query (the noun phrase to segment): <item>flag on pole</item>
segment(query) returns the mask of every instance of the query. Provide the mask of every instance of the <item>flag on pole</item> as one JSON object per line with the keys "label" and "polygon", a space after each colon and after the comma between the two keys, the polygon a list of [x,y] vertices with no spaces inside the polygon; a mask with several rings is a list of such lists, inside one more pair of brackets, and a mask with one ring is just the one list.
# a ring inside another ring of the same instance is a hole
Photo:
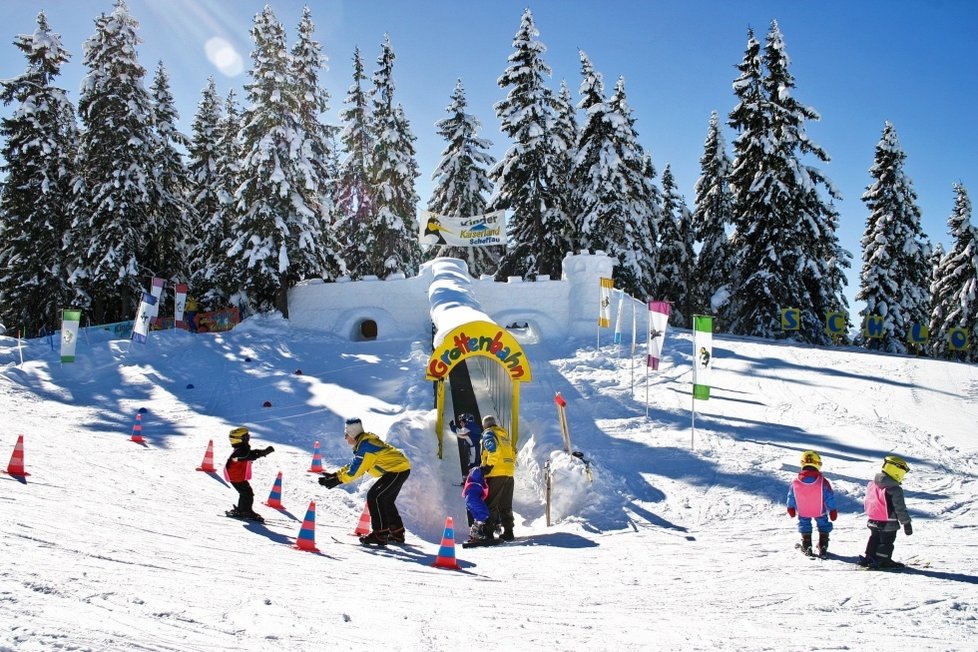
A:
{"label": "flag on pole", "polygon": [[175,285],[174,304],[174,319],[175,325],[182,325],[186,303],[186,299],[188,291],[188,285],[180,283]]}
{"label": "flag on pole", "polygon": [[614,291],[618,294],[618,302],[616,319],[614,337],[614,344],[620,344],[621,342],[622,316],[624,303],[624,290],[619,289]]}
{"label": "flag on pole", "polygon": [[647,366],[654,370],[658,370],[664,344],[670,310],[670,303],[665,301],[648,301],[649,311],[648,355]]}
{"label": "flag on pole", "polygon": [[712,316],[694,315],[693,364],[693,398],[705,400],[710,399],[710,372],[712,368]]}
{"label": "flag on pole", "polygon": [[157,301],[156,297],[148,293],[143,293],[142,300],[138,309],[133,329],[131,339],[144,344],[148,335],[151,316],[156,313],[156,305]]}
{"label": "flag on pole", "polygon": [[75,358],[75,353],[81,313],[81,310],[71,310],[65,309],[63,313],[61,332],[61,363],[74,362]]}
{"label": "flag on pole", "polygon": [[152,311],[149,316],[154,320],[158,317],[158,310],[162,303],[161,299],[165,283],[165,279],[154,277],[151,286],[151,295],[156,298],[156,303],[151,308]]}
{"label": "flag on pole", "polygon": [[604,328],[610,327],[611,321],[611,293],[613,286],[613,280],[610,278],[602,278],[600,280],[599,320],[599,327]]}

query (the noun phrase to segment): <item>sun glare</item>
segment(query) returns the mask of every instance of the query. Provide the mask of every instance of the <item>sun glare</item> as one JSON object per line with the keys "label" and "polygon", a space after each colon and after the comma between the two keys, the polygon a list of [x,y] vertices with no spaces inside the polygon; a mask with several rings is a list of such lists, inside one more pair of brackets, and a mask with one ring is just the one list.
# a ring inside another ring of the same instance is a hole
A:
{"label": "sun glare", "polygon": [[208,59],[221,73],[228,77],[234,77],[242,73],[244,68],[243,59],[230,43],[221,37],[212,37],[205,42],[205,52]]}

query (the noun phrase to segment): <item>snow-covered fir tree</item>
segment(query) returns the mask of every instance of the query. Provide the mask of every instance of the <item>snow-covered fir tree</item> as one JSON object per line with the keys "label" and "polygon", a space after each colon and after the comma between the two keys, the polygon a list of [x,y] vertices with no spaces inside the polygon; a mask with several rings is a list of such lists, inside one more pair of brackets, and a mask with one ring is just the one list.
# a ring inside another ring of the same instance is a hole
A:
{"label": "snow-covered fir tree", "polygon": [[691,214],[682,195],[679,191],[670,167],[666,165],[662,175],[662,195],[663,201],[662,216],[658,229],[660,240],[658,255],[658,277],[657,281],[658,297],[671,303],[669,323],[682,328],[692,328],[692,292],[690,286],[695,255]]}
{"label": "snow-covered fir tree", "polygon": [[530,10],[526,8],[513,41],[514,52],[508,57],[510,64],[497,81],[500,88],[508,89],[506,98],[496,103],[494,109],[502,130],[513,143],[504,156],[489,173],[494,185],[493,195],[489,202],[489,210],[508,210],[507,250],[500,262],[497,278],[520,276],[534,278],[539,275],[561,278],[563,257],[572,249],[567,237],[568,225],[562,212],[560,196],[555,196],[555,191],[563,182],[554,178],[552,132],[551,93],[545,83],[552,71],[542,58],[547,49],[541,41]]}
{"label": "snow-covered fir tree", "polygon": [[415,188],[415,181],[420,174],[416,160],[415,139],[402,107],[394,101],[395,82],[393,76],[394,52],[389,39],[385,36],[373,81],[372,106],[373,148],[370,160],[368,182],[372,188],[373,204],[369,217],[352,236],[357,252],[352,260],[347,260],[348,267],[357,278],[370,274],[385,279],[393,274],[416,275],[421,261],[421,252],[416,207],[419,200]]}
{"label": "snow-covered fir tree", "polygon": [[601,250],[619,261],[613,273],[617,285],[631,295],[640,295],[643,288],[643,276],[638,257],[641,251],[640,233],[632,219],[626,161],[631,159],[636,153],[632,143],[629,123],[605,99],[602,76],[594,68],[585,52],[581,51],[582,79],[579,91],[581,98],[577,107],[587,116],[581,128],[571,179],[575,190],[574,204],[576,209],[574,221],[579,247],[586,250]]}
{"label": "snow-covered fir tree", "polygon": [[[496,160],[488,151],[492,142],[478,136],[481,124],[477,117],[467,112],[467,105],[463,83],[458,80],[452,94],[450,103],[446,108],[448,116],[435,124],[438,134],[448,143],[442,152],[442,158],[432,176],[434,187],[426,208],[430,211],[442,215],[458,217],[478,216],[485,213],[487,198],[493,187],[487,173]],[[471,275],[478,277],[483,274],[493,274],[497,267],[502,247],[490,246],[463,247],[444,245],[436,245],[429,248],[428,258],[443,256],[459,258],[466,261]]]}
{"label": "snow-covered fir tree", "polygon": [[320,73],[328,58],[322,53],[322,46],[313,38],[315,27],[308,5],[304,10],[298,29],[298,39],[292,50],[292,73],[299,105],[298,112],[305,138],[303,146],[309,166],[306,172],[306,185],[298,190],[303,194],[305,202],[315,213],[318,224],[314,227],[319,233],[319,241],[316,248],[320,259],[321,275],[328,280],[333,280],[345,274],[345,264],[342,258],[341,246],[337,237],[334,220],[334,180],[336,154],[333,150],[335,143],[332,133],[333,129],[322,120],[329,109],[329,94],[320,81]]}
{"label": "snow-covered fir tree", "polygon": [[345,153],[340,162],[336,185],[336,215],[339,238],[344,247],[343,256],[348,268],[352,270],[356,262],[364,256],[363,246],[359,239],[363,228],[372,218],[374,210],[374,196],[369,177],[374,138],[373,120],[368,89],[364,86],[366,77],[360,49],[356,47],[353,58],[353,81],[348,90],[340,116],[343,127],[340,138]]}
{"label": "snow-covered fir tree", "polygon": [[190,280],[185,261],[189,255],[191,224],[197,224],[199,219],[188,197],[189,177],[181,154],[189,145],[189,139],[177,130],[176,123],[179,119],[171,92],[168,74],[160,61],[150,89],[154,130],[157,138],[157,148],[153,153],[152,175],[149,182],[150,212],[145,227],[144,249],[140,262],[155,275],[171,282]]}
{"label": "snow-covered fir tree", "polygon": [[[847,303],[843,294],[844,272],[851,256],[837,242],[838,215],[833,205],[821,196],[823,189],[832,200],[840,197],[829,181],[816,167],[802,162],[806,157],[828,162],[828,155],[808,138],[804,121],[819,119],[815,110],[796,101],[791,94],[796,83],[788,70],[789,60],[777,21],[772,21],[763,53],[763,70],[760,45],[749,31],[748,46],[733,87],[740,104],[731,112],[729,124],[740,133],[734,141],[735,158],[731,178],[735,199],[733,246],[735,250],[737,275],[730,315],[730,328],[734,333],[773,338],[791,337],[818,344],[831,343],[824,326],[827,311],[845,311]],[[784,331],[781,326],[781,310],[794,307],[800,310],[800,328],[795,333]]]}
{"label": "snow-covered fir tree", "polygon": [[62,241],[69,224],[68,211],[77,137],[74,111],[65,91],[52,85],[70,56],[59,36],[50,29],[45,14],[40,12],[33,33],[19,35],[13,42],[27,60],[26,71],[15,77],[0,81],[0,100],[5,105],[15,104],[12,114],[0,120],[0,135],[4,140],[0,155],[3,178],[0,182],[0,320],[10,332],[20,331],[23,336],[35,337],[42,329],[52,331],[58,328],[61,309],[70,307]]}
{"label": "snow-covered fir tree", "polygon": [[[930,324],[931,350],[936,357],[959,359],[974,362],[978,361],[978,230],[972,223],[972,206],[965,187],[960,183],[954,185],[956,198],[954,208],[948,220],[948,229],[953,241],[950,250],[941,260],[932,289],[932,312]],[[951,351],[948,340],[948,333],[955,327],[963,329],[969,334],[969,348],[965,351]]]}
{"label": "snow-covered fir tree", "polygon": [[287,315],[287,291],[299,280],[320,276],[322,269],[319,248],[321,234],[316,206],[310,206],[303,191],[311,181],[312,165],[300,114],[300,102],[291,72],[291,60],[286,44],[285,31],[267,5],[256,17],[251,33],[255,46],[252,52],[251,82],[245,85],[249,104],[244,111],[241,134],[244,155],[241,163],[240,182],[235,194],[237,220],[234,226],[233,243],[228,251],[241,283],[239,296],[231,298],[233,302],[254,312],[276,309]]}
{"label": "snow-covered fir tree", "polygon": [[78,158],[78,175],[73,189],[71,230],[65,244],[67,251],[73,254],[70,277],[77,305],[86,309],[88,319],[93,323],[105,323],[132,318],[154,271],[139,258],[144,253],[149,219],[154,215],[150,187],[154,181],[153,167],[160,144],[153,123],[153,104],[144,84],[146,71],[137,61],[138,23],[130,14],[124,0],[117,0],[111,14],[101,14],[95,21],[96,32],[84,43],[83,63],[89,69],[82,82],[79,109],[82,125]]}
{"label": "snow-covered fir tree", "polygon": [[700,159],[700,174],[695,186],[695,202],[692,220],[694,237],[701,245],[691,279],[692,308],[696,314],[715,315],[714,329],[721,332],[727,330],[722,317],[728,304],[733,265],[729,235],[726,228],[732,223],[734,202],[729,182],[731,163],[726,151],[723,136],[720,130],[718,113],[714,111],[711,115],[703,154]]}
{"label": "snow-covered fir tree", "polygon": [[547,221],[563,224],[565,229],[564,238],[571,248],[568,253],[572,251],[576,238],[572,216],[576,212],[573,205],[575,193],[571,177],[577,153],[577,145],[579,134],[575,105],[571,91],[565,80],[561,82],[558,93],[552,97],[552,119],[550,144],[552,151],[550,166],[553,172],[551,176],[553,185],[552,189],[553,205],[549,210],[554,218]]}
{"label": "snow-covered fir tree", "polygon": [[877,315],[883,318],[880,337],[868,337],[866,332],[859,342],[868,349],[899,353],[907,353],[909,336],[914,325],[923,326],[929,322],[930,246],[921,228],[921,214],[916,202],[916,193],[904,170],[906,155],[902,149],[893,125],[886,121],[882,136],[876,147],[874,165],[869,169],[873,180],[861,197],[870,212],[862,239],[863,255],[859,290],[855,298],[867,303],[861,313],[864,317]]}

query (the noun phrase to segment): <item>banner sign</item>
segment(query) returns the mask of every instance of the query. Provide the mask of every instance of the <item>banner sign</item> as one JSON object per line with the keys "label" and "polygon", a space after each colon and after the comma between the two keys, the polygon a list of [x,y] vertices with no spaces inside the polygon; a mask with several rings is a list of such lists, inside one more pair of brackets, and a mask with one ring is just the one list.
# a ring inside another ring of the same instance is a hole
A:
{"label": "banner sign", "polygon": [[142,300],[138,309],[132,335],[133,340],[141,343],[145,343],[150,327],[150,321],[156,313],[157,298],[151,294],[147,293],[143,293]]}
{"label": "banner sign", "polygon": [[80,310],[63,310],[63,315],[61,331],[61,363],[74,362],[78,331],[79,327],[81,312]]}
{"label": "banner sign", "polygon": [[517,340],[505,329],[493,323],[481,321],[474,321],[462,325],[449,332],[430,356],[427,368],[426,380],[433,381],[445,380],[453,367],[469,357],[477,355],[496,359],[498,363],[504,366],[512,381],[527,382],[531,380],[531,371],[524,353]]}
{"label": "banner sign", "polygon": [[710,396],[710,372],[712,368],[712,334],[713,328],[711,316],[694,315],[693,366],[693,397],[697,399],[708,400]]}
{"label": "banner sign", "polygon": [[599,309],[599,317],[598,319],[599,327],[604,328],[610,327],[611,319],[611,293],[613,286],[613,279],[601,277],[600,282]]}
{"label": "banner sign", "polygon": [[670,303],[665,301],[648,301],[649,315],[648,354],[647,366],[654,370],[658,370],[665,338],[670,310]]}
{"label": "banner sign", "polygon": [[442,245],[466,247],[503,245],[507,243],[505,228],[505,210],[498,210],[486,214],[467,217],[456,217],[443,215],[422,210],[420,224],[420,243],[427,245]]}
{"label": "banner sign", "polygon": [[175,323],[182,326],[186,304],[186,299],[188,291],[188,285],[181,283],[175,285],[174,306],[174,319]]}

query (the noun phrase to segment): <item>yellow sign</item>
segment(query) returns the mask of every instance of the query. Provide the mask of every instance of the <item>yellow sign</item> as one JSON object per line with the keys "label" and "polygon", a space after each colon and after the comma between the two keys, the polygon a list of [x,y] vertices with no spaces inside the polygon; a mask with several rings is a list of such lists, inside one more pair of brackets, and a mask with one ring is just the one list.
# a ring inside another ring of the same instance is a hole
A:
{"label": "yellow sign", "polygon": [[467,323],[450,331],[432,354],[429,360],[426,373],[426,380],[438,381],[446,379],[450,371],[455,365],[471,356],[479,355],[497,359],[499,363],[506,367],[510,378],[517,382],[527,382],[531,380],[531,371],[525,355],[516,339],[505,329],[493,323],[477,321]]}

